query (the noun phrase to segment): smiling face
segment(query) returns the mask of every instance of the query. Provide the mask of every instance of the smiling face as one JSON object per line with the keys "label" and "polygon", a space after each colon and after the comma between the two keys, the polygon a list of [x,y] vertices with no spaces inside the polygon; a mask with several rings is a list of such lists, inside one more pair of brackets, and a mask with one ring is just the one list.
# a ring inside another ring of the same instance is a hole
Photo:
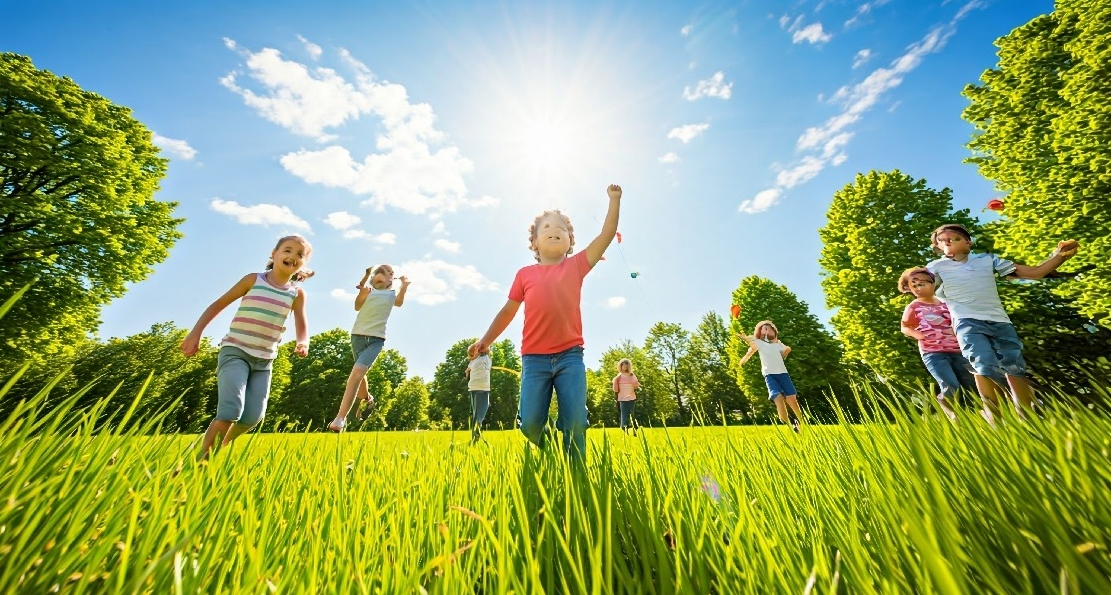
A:
{"label": "smiling face", "polygon": [[275,274],[280,279],[286,281],[292,278],[302,267],[308,259],[311,252],[311,248],[305,239],[297,236],[291,236],[280,240],[271,257]]}
{"label": "smiling face", "polygon": [[559,262],[567,255],[571,253],[574,242],[574,237],[572,227],[568,219],[558,211],[550,211],[537,218],[530,230],[530,246],[533,251],[538,262],[549,264]]}

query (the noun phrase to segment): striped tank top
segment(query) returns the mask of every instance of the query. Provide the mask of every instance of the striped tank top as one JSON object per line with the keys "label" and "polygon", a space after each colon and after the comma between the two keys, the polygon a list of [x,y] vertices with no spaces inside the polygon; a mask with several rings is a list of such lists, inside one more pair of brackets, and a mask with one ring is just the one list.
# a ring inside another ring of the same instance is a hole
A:
{"label": "striped tank top", "polygon": [[284,288],[275,286],[266,280],[265,273],[259,273],[255,283],[243,297],[232,321],[228,334],[220,341],[220,346],[228,345],[236,347],[253,356],[265,359],[275,359],[277,352],[277,348],[285,328],[284,323],[298,294],[298,288],[292,284]]}

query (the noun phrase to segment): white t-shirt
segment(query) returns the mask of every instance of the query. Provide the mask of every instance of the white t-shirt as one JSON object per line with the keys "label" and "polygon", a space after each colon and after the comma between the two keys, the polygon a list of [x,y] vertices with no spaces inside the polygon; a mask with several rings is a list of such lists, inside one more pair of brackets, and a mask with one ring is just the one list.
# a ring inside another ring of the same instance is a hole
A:
{"label": "white t-shirt", "polygon": [[782,354],[787,350],[787,346],[782,343],[778,340],[770,343],[762,339],[756,339],[752,344],[757,350],[762,366],[762,374],[765,375],[787,373]]}
{"label": "white t-shirt", "polygon": [[490,356],[486,354],[480,354],[468,363],[469,376],[468,387],[468,391],[490,391],[490,384],[491,362]]}
{"label": "white t-shirt", "polygon": [[386,339],[386,326],[387,320],[393,309],[397,293],[393,289],[385,290],[378,290],[372,289],[358,312],[351,334],[375,337]]}
{"label": "white t-shirt", "polygon": [[1005,277],[1015,272],[1016,265],[1012,262],[987,253],[970,253],[965,263],[946,258],[942,258],[929,263],[926,268],[936,275],[938,288],[936,295],[945,301],[950,311],[953,324],[957,324],[960,319],[972,319],[1007,323],[1011,322],[1004,309],[997,290],[996,281],[997,276]]}

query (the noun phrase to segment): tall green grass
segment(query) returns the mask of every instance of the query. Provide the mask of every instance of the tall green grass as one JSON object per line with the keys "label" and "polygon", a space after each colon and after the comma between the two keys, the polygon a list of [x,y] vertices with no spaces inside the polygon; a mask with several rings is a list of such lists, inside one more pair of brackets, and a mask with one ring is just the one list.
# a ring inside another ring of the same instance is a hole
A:
{"label": "tall green grass", "polygon": [[157,434],[158,419],[128,420],[134,407],[103,427],[104,410],[72,411],[76,397],[49,404],[47,390],[21,406],[0,426],[0,585],[6,593],[414,593],[1093,593],[1110,592],[1110,421],[1107,412],[1052,405],[1042,417],[1022,422],[1008,417],[993,429],[973,412],[960,412],[959,422],[898,410],[891,420],[805,428],[799,436],[782,427],[647,429],[634,438],[615,430],[591,430],[586,469],[570,469],[559,454],[526,446],[516,432],[487,432],[486,442],[469,447],[467,432],[246,435],[206,464],[194,463],[197,437]]}

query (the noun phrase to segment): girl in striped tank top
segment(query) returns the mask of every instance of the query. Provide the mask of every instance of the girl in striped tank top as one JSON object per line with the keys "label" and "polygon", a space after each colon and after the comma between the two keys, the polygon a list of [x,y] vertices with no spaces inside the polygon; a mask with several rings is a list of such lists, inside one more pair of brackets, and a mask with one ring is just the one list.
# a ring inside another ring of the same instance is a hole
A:
{"label": "girl in striped tank top", "polygon": [[206,430],[199,459],[205,459],[218,441],[224,446],[260,422],[265,414],[270,387],[272,366],[288,315],[293,310],[297,342],[294,353],[304,358],[308,351],[308,336],[305,312],[305,291],[296,284],[314,274],[303,267],[312,250],[308,240],[298,235],[290,235],[279,240],[264,271],[246,275],[205,310],[181,345],[181,352],[188,357],[196,354],[204,328],[230,304],[238,299],[240,303],[227,335],[221,340],[217,366],[218,396],[217,414]]}

